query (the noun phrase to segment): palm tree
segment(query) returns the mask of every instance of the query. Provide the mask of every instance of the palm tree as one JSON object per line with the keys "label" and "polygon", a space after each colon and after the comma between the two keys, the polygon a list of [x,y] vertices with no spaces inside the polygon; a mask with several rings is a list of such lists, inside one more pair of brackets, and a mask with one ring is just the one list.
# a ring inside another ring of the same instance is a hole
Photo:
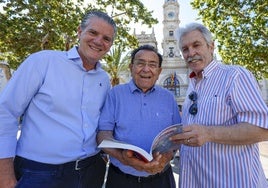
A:
{"label": "palm tree", "polygon": [[122,44],[116,44],[118,45],[113,45],[113,46],[108,54],[104,58],[106,62],[103,66],[104,70],[106,70],[109,74],[111,77],[111,82],[112,86],[118,85],[120,82],[119,73],[128,69],[128,66],[130,62],[130,58],[129,54],[131,53],[127,53],[125,56],[125,49]]}

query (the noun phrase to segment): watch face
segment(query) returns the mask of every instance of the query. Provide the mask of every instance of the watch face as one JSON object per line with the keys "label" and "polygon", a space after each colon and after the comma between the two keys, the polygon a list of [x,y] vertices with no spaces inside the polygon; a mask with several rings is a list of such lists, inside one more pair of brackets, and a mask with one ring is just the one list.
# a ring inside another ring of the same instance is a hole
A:
{"label": "watch face", "polygon": [[169,12],[168,15],[169,18],[173,18],[175,14],[173,13],[175,12]]}

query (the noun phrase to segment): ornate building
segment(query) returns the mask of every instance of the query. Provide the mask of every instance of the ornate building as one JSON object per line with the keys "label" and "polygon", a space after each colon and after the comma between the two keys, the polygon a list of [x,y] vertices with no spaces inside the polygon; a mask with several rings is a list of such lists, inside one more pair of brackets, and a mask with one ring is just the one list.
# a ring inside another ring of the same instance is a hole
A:
{"label": "ornate building", "polygon": [[7,83],[8,81],[11,77],[11,72],[7,64],[3,62],[0,61],[0,94],[1,92]]}

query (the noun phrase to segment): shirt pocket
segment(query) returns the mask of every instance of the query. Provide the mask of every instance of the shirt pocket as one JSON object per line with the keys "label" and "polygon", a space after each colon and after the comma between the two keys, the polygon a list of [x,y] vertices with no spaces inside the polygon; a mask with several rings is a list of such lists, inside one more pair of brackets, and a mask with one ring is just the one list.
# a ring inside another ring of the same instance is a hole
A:
{"label": "shirt pocket", "polygon": [[200,113],[201,113],[203,117],[202,118],[204,122],[203,123],[207,125],[221,125],[227,121],[232,115],[232,110],[230,105],[229,104],[228,99],[224,96],[218,95],[214,95],[209,97],[200,104]]}

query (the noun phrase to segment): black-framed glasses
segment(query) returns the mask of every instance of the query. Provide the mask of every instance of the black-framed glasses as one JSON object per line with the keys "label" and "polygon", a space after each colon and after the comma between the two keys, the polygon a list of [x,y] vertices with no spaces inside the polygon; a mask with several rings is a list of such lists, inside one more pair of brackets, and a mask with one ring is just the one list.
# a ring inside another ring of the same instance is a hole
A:
{"label": "black-framed glasses", "polygon": [[197,102],[197,93],[194,91],[193,91],[188,95],[190,96],[188,96],[191,101],[193,101],[193,103],[190,107],[189,109],[189,113],[192,115],[196,115],[198,111],[197,104],[196,100]]}

